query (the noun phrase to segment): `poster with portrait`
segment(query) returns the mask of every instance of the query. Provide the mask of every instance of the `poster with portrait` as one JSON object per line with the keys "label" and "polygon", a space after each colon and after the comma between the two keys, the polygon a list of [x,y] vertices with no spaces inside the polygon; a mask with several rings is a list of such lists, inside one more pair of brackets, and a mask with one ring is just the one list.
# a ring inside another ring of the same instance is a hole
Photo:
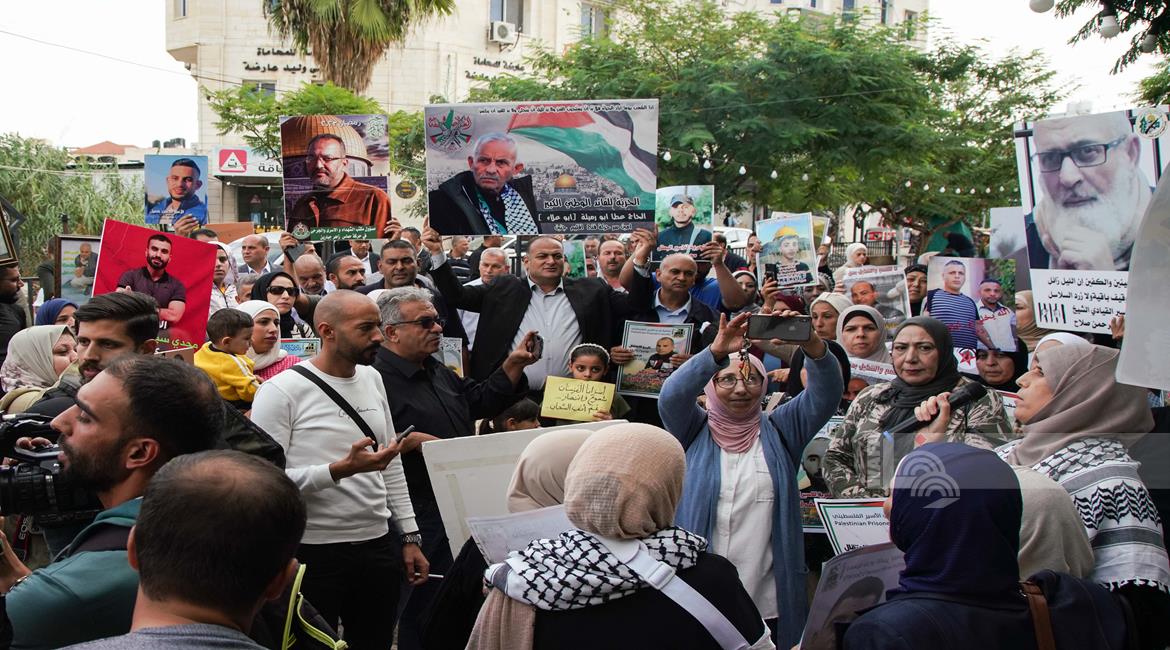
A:
{"label": "poster with portrait", "polygon": [[431,355],[433,357],[456,374],[459,378],[464,378],[463,359],[463,342],[461,337],[447,337],[445,336],[440,338],[440,345],[438,350]]}
{"label": "poster with portrait", "polygon": [[482,235],[492,233],[515,235],[630,232],[637,228],[653,229],[657,175],[658,99],[427,105],[424,110],[428,202],[431,226],[444,235]]}
{"label": "poster with portrait", "polygon": [[1140,222],[1170,158],[1170,140],[1166,134],[1168,119],[1165,106],[1152,108],[1050,118],[1015,125],[1018,170],[1037,326],[1043,328],[1108,334],[1111,317],[1126,311],[1126,292],[1132,256]]}
{"label": "poster with portrait", "polygon": [[389,166],[389,140],[386,114],[366,115],[320,115],[284,116],[280,117],[281,151],[284,185],[285,230],[298,239],[324,240],[373,239],[380,238],[391,213],[391,202],[387,193]]}
{"label": "poster with portrait", "polygon": [[773,212],[773,218],[757,222],[755,229],[761,244],[761,251],[757,255],[756,267],[760,275],[757,279],[761,286],[768,277],[775,277],[780,288],[802,287],[815,284],[817,264],[813,218],[811,213],[791,214]]}
{"label": "poster with portrait", "polygon": [[93,295],[129,290],[151,295],[159,304],[160,329],[157,338],[161,346],[196,347],[206,340],[206,325],[209,313],[212,279],[218,247],[213,244],[108,219],[103,224],[99,259],[96,263],[96,275],[92,290]]}
{"label": "poster with portrait", "polygon": [[1019,271],[1015,277],[1015,291],[1029,290],[1031,288],[1030,275],[1027,271],[1029,264],[1023,209],[1019,206],[990,208],[990,229],[989,258],[1010,259],[1015,260],[1015,268]]}
{"label": "poster with portrait", "polygon": [[886,337],[891,340],[894,332],[910,313],[909,299],[906,289],[904,269],[899,266],[864,266],[848,268],[843,279],[844,294],[855,304],[863,304],[875,308],[886,321]]}
{"label": "poster with portrait", "polygon": [[714,217],[715,193],[713,185],[687,185],[660,188],[656,190],[655,225],[657,229],[657,245],[652,257],[653,261],[660,261],[672,253],[683,253],[697,257],[702,246],[712,241],[712,228]]}
{"label": "poster with portrait", "polygon": [[901,571],[905,568],[904,555],[892,542],[879,545],[863,547],[831,558],[823,564],[816,592],[811,602],[800,646],[801,650],[836,650],[839,642],[835,626],[855,620],[861,611],[885,602],[887,590],[897,588]]}
{"label": "poster with portrait", "polygon": [[208,213],[206,180],[209,173],[207,156],[183,155],[159,155],[149,154],[144,157],[145,211],[145,224],[160,226],[167,230],[182,217],[193,216],[201,226],[208,224]]}
{"label": "poster with portrait", "polygon": [[55,296],[69,300],[79,306],[89,301],[92,296],[101,244],[101,240],[98,236],[62,234],[56,237],[55,281]]}
{"label": "poster with portrait", "polygon": [[927,279],[927,294],[922,303],[923,312],[946,324],[951,333],[955,350],[994,349],[1009,352],[1015,351],[1017,322],[1014,306],[1015,260],[1009,259],[964,258],[935,256],[929,261]]}
{"label": "poster with portrait", "polygon": [[1115,376],[1119,382],[1132,385],[1170,390],[1170,366],[1166,362],[1166,351],[1170,349],[1170,283],[1166,282],[1170,275],[1170,180],[1163,178],[1139,229],[1139,236],[1134,248],[1127,297],[1131,309],[1125,316],[1125,333]]}
{"label": "poster with portrait", "polygon": [[657,399],[662,385],[677,367],[673,359],[674,355],[689,353],[693,325],[626,321],[624,325],[622,345],[633,351],[635,359],[617,369],[617,390],[620,394],[648,397]]}
{"label": "poster with portrait", "polygon": [[832,243],[832,239],[829,233],[831,222],[830,218],[826,217],[820,217],[812,216],[813,237],[813,241],[818,249],[822,245],[828,245]]}
{"label": "poster with portrait", "polygon": [[566,268],[565,277],[577,279],[587,277],[587,258],[584,240],[566,240],[562,242],[565,259]]}

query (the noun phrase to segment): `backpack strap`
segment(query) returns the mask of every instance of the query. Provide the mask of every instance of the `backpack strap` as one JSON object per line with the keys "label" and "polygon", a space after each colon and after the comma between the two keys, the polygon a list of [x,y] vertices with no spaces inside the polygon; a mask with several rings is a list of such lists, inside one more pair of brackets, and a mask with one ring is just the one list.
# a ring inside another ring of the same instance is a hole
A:
{"label": "backpack strap", "polygon": [[1021,589],[1028,602],[1034,627],[1038,650],[1056,650],[1056,645],[1053,633],[1051,620],[1046,598],[1044,592],[1036,583],[1029,580],[1021,583]]}
{"label": "backpack strap", "polygon": [[378,441],[369,425],[347,401],[315,373],[299,365],[289,368],[315,384],[343,410],[354,422],[362,432],[366,436],[373,441],[373,452],[378,450]]}
{"label": "backpack strap", "polygon": [[71,545],[62,550],[53,560],[57,561],[84,552],[93,552],[123,550],[127,549],[131,528],[111,523],[107,523],[99,527],[79,544],[75,546]]}

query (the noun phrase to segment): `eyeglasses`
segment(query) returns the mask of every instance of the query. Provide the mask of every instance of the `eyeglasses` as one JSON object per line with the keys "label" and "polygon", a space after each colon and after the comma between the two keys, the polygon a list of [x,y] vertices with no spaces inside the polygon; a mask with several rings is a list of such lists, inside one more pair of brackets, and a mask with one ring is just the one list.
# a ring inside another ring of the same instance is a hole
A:
{"label": "eyeglasses", "polygon": [[409,324],[419,324],[423,329],[430,330],[436,323],[441,327],[445,326],[447,319],[441,316],[435,317],[428,316],[419,319],[408,321],[393,322],[387,324],[395,326]]}
{"label": "eyeglasses", "polygon": [[295,297],[299,295],[299,289],[295,287],[271,286],[267,290],[268,295],[281,295],[286,293],[290,296]]}
{"label": "eyeglasses", "polygon": [[725,375],[715,378],[716,385],[725,389],[733,389],[738,382],[743,381],[745,388],[754,388],[759,386],[763,383],[763,378],[756,374],[751,374],[746,378],[736,375]]}
{"label": "eyeglasses", "polygon": [[1037,153],[1033,156],[1037,161],[1041,172],[1050,173],[1060,171],[1065,157],[1069,157],[1078,168],[1083,168],[1099,166],[1107,162],[1107,151],[1126,140],[1128,136],[1124,136],[1108,143],[1083,145],[1066,151],[1050,151]]}
{"label": "eyeglasses", "polygon": [[328,164],[338,161],[343,159],[345,157],[328,156],[321,155],[317,156],[306,156],[306,160],[310,163],[319,161]]}

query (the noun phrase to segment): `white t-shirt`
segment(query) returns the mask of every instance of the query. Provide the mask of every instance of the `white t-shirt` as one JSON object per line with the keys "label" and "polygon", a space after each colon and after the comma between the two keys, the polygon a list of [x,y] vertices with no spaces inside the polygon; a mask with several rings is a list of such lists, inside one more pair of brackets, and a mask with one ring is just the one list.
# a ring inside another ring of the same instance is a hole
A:
{"label": "white t-shirt", "polygon": [[[346,457],[352,444],[365,436],[352,419],[316,385],[291,369],[281,373],[261,385],[255,397],[251,418],[284,448],[286,455],[286,473],[301,490],[307,504],[308,520],[302,542],[312,544],[367,541],[385,535],[392,515],[402,534],[418,531],[400,458],[396,457],[382,472],[365,472],[334,482],[328,465]],[[395,431],[383,383],[377,371],[367,366],[357,366],[354,377],[342,378],[325,374],[307,360],[299,364],[322,378],[366,420],[381,448]]]}

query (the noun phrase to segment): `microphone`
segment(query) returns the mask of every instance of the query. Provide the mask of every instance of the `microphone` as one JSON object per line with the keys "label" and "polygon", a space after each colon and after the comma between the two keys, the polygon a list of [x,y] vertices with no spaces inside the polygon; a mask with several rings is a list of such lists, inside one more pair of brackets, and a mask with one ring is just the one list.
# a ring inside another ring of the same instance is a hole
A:
{"label": "microphone", "polygon": [[[988,390],[982,383],[971,383],[963,386],[954,391],[948,396],[947,401],[953,410],[964,406],[986,395]],[[929,423],[918,420],[916,417],[911,416],[888,429],[885,433],[888,436],[913,432]]]}

